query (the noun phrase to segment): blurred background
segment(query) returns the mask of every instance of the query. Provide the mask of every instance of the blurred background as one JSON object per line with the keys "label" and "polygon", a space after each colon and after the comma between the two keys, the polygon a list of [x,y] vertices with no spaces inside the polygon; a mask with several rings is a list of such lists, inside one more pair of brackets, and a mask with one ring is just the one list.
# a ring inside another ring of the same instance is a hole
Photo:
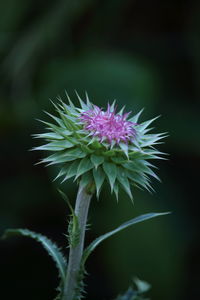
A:
{"label": "blurred background", "polygon": [[[200,1],[180,1],[96,0],[68,1],[9,0],[0,2],[0,58],[1,62],[0,77],[0,121],[1,169],[0,192],[1,196],[0,209],[0,235],[7,228],[27,228],[47,235],[67,251],[66,237],[68,209],[58,193],[59,182],[52,183],[55,173],[55,169],[33,165],[46,154],[32,152],[28,149],[39,145],[39,141],[32,139],[31,134],[43,132],[44,128],[35,118],[49,119],[42,110],[53,111],[49,99],[55,100],[59,94],[65,101],[65,89],[69,94],[73,101],[78,104],[74,91],[76,89],[81,96],[87,91],[92,102],[105,108],[108,101],[116,99],[119,108],[126,104],[126,110],[135,113],[145,107],[141,122],[157,115],[162,115],[155,123],[155,132],[169,132],[166,144],[160,145],[159,150],[169,153],[169,160],[156,162],[162,183],[153,182],[156,193],[152,194],[135,190],[134,195],[134,207],[124,193],[120,193],[119,204],[110,194],[109,190],[103,189],[100,202],[93,199],[90,211],[89,221],[91,228],[87,233],[87,243],[130,218],[146,212],[173,211],[171,215],[155,219],[126,230],[102,244],[91,257],[87,266],[88,273],[87,282],[88,300],[106,300],[113,299],[120,293],[126,290],[136,276],[149,282],[152,286],[149,296],[152,300],[200,299],[199,212],[200,121]],[[0,243],[1,299],[34,299],[50,300],[56,295],[55,288],[58,283],[57,272],[52,262],[40,245],[26,238],[13,238]],[[71,182],[61,186],[73,203],[77,189],[76,184]]]}

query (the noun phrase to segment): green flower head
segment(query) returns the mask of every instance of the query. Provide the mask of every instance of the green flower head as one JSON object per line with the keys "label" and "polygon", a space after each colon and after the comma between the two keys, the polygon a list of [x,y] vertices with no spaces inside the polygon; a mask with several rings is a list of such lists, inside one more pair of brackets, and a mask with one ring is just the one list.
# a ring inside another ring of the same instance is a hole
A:
{"label": "green flower head", "polygon": [[123,188],[132,200],[132,190],[130,186],[144,188],[151,191],[150,176],[158,178],[151,168],[155,167],[148,161],[152,159],[162,159],[162,153],[154,148],[155,145],[160,143],[160,140],[165,137],[165,133],[155,134],[148,133],[152,129],[147,127],[157,118],[155,118],[139,124],[138,120],[142,111],[131,117],[129,113],[123,114],[124,107],[117,114],[115,103],[107,106],[107,110],[103,110],[90,102],[87,93],[85,102],[77,94],[80,104],[80,108],[74,106],[67,94],[69,104],[65,104],[60,98],[58,105],[54,104],[58,116],[56,116],[46,113],[53,119],[53,123],[42,121],[47,127],[48,132],[34,135],[35,137],[44,139],[47,143],[41,146],[34,148],[34,150],[46,150],[54,153],[41,161],[47,165],[60,164],[60,170],[56,178],[62,178],[62,183],[72,177],[79,182],[81,186],[94,188],[98,197],[104,182],[108,182],[112,191],[118,199],[119,187]]}

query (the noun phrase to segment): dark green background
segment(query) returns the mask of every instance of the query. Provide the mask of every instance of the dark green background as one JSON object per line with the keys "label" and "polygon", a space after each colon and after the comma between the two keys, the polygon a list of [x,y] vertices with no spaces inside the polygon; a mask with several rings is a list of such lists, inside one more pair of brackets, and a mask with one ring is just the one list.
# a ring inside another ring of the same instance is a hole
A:
{"label": "dark green background", "polygon": [[[51,183],[56,170],[34,165],[45,153],[28,152],[30,148],[38,145],[39,141],[32,139],[31,134],[42,132],[43,126],[34,119],[46,117],[41,110],[53,111],[49,99],[55,100],[58,94],[65,100],[64,91],[66,89],[76,104],[75,88],[83,98],[86,89],[93,103],[106,107],[107,102],[116,99],[119,108],[126,103],[126,110],[136,112],[145,106],[141,120],[145,120],[161,114],[163,116],[155,122],[155,132],[168,131],[170,135],[159,149],[170,154],[168,162],[155,162],[159,168],[158,173],[163,183],[152,182],[157,193],[151,195],[146,192],[134,191],[134,207],[125,194],[121,193],[119,204],[110,195],[109,190],[104,189],[100,201],[93,199],[89,220],[92,229],[87,232],[87,243],[98,235],[106,232],[130,218],[142,213],[154,211],[173,211],[172,215],[149,221],[126,230],[106,242],[92,255],[87,267],[88,300],[111,300],[130,285],[132,278],[136,276],[151,283],[152,288],[149,294],[152,300],[200,299],[199,218],[200,113],[200,6],[198,1],[162,1],[94,0],[70,1],[8,0],[0,2],[0,57],[1,61],[0,80],[0,143],[1,147],[0,214],[0,234],[7,228],[25,227],[46,234],[65,249],[66,245],[65,235],[66,231],[68,210],[56,190],[60,183]],[[33,241],[21,238],[0,242],[0,299],[52,300],[58,280],[55,267],[42,248]],[[74,202],[77,186],[71,182],[61,187]]]}

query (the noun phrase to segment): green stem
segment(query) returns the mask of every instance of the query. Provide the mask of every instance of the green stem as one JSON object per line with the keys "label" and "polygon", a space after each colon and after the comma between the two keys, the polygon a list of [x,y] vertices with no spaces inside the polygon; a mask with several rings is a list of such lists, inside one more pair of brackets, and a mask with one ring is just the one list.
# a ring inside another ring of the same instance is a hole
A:
{"label": "green stem", "polygon": [[83,187],[79,186],[75,207],[75,211],[74,212],[77,217],[78,221],[79,231],[80,229],[78,244],[77,242],[76,246],[70,245],[70,249],[69,256],[67,273],[63,296],[62,300],[74,300],[77,284],[80,267],[81,260],[84,246],[85,233],[86,229],[87,218],[90,202],[92,195],[87,192],[86,188],[81,188]]}

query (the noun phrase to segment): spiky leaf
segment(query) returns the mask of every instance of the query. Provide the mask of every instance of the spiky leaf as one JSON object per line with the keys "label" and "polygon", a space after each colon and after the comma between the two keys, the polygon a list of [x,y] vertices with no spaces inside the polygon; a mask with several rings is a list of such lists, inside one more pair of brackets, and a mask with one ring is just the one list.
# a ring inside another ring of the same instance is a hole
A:
{"label": "spiky leaf", "polygon": [[120,225],[120,226],[113,230],[99,237],[92,242],[85,250],[83,254],[82,262],[84,265],[86,261],[89,256],[96,248],[99,244],[108,238],[117,233],[131,226],[144,221],[160,216],[166,215],[170,213],[171,212],[166,212],[162,213],[149,213],[142,215],[141,215],[126,222]]}
{"label": "spiky leaf", "polygon": [[93,165],[89,158],[85,158],[81,160],[77,170],[76,177],[77,178],[81,175],[87,172],[93,168]]}
{"label": "spiky leaf", "polygon": [[117,175],[117,168],[115,164],[107,162],[104,162],[103,164],[103,168],[107,176],[111,187],[111,191],[113,191],[114,185]]}
{"label": "spiky leaf", "polygon": [[99,196],[99,194],[103,183],[105,179],[105,174],[100,166],[98,169],[93,169],[93,175],[96,187],[97,195],[98,198]]}
{"label": "spiky leaf", "polygon": [[132,200],[133,198],[131,191],[130,184],[126,173],[123,168],[118,168],[117,178],[121,185],[125,191],[129,196]]}
{"label": "spiky leaf", "polygon": [[99,165],[103,163],[104,161],[104,157],[103,156],[91,155],[91,161],[95,167],[97,169]]}

